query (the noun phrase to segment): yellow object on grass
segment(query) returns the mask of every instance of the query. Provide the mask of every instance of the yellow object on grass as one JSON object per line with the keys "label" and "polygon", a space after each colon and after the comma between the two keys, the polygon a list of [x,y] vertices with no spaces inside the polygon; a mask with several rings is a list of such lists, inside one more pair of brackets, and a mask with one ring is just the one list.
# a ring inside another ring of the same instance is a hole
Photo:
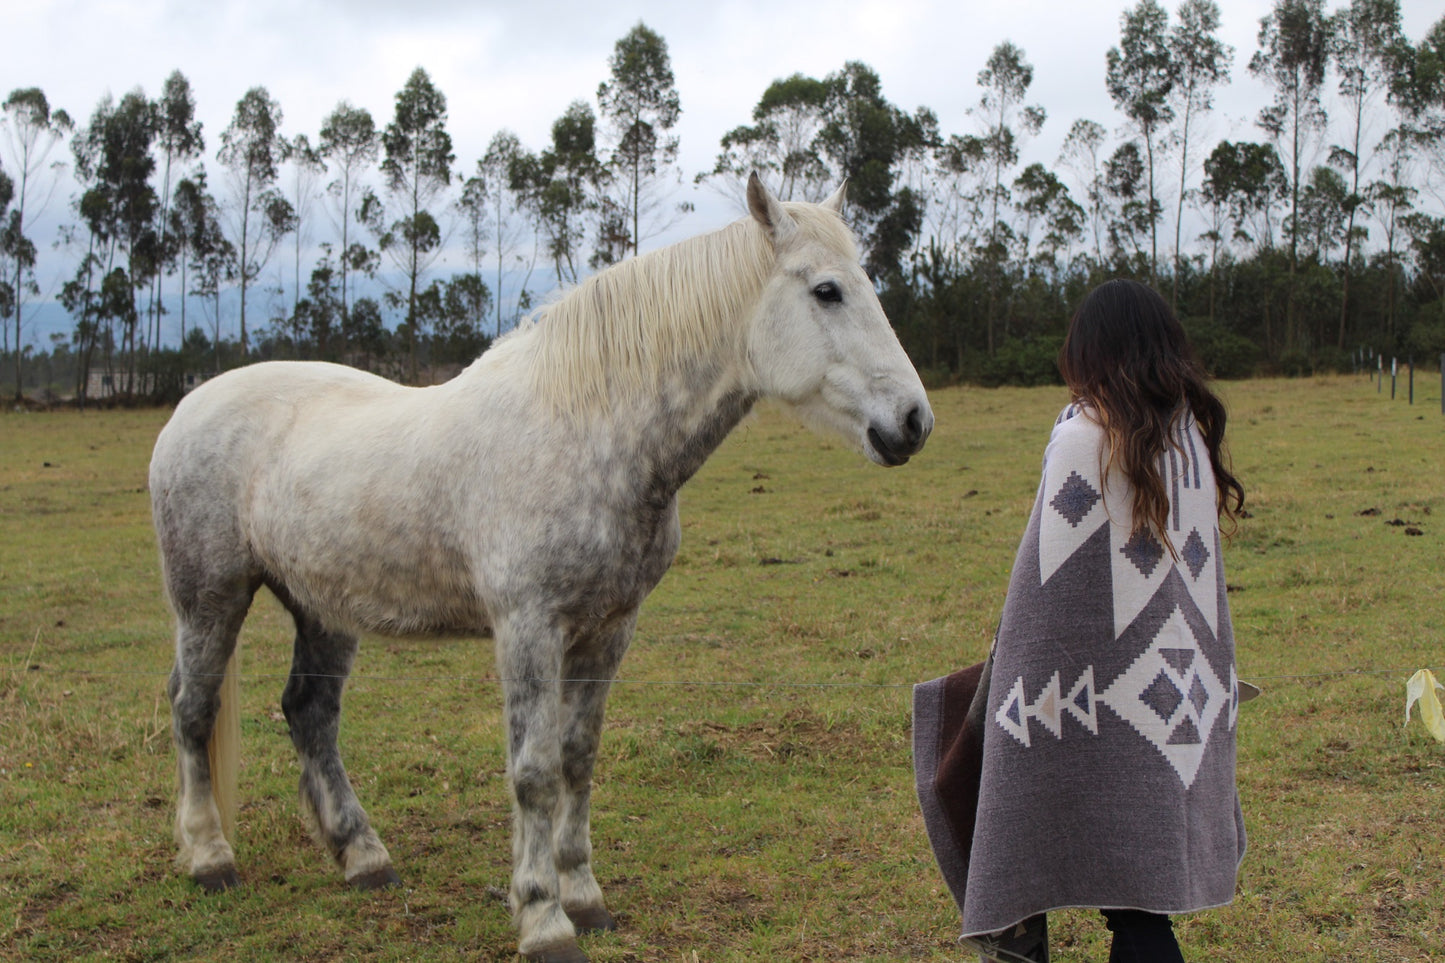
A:
{"label": "yellow object on grass", "polygon": [[1406,724],[1408,725],[1412,708],[1418,701],[1420,705],[1420,717],[1428,732],[1439,742],[1445,743],[1445,720],[1440,699],[1435,690],[1444,688],[1429,669],[1420,669],[1407,682]]}

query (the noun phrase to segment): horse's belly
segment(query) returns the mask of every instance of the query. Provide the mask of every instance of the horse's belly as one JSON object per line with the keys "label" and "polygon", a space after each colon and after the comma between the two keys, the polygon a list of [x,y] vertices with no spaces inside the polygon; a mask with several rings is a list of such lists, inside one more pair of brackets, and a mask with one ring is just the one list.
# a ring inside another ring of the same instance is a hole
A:
{"label": "horse's belly", "polygon": [[329,624],[390,636],[474,636],[487,632],[487,620],[468,559],[444,538],[428,538],[414,531],[405,536],[374,527],[355,526],[328,534],[310,529],[290,532],[284,537],[255,539],[254,545],[266,571],[301,607]]}

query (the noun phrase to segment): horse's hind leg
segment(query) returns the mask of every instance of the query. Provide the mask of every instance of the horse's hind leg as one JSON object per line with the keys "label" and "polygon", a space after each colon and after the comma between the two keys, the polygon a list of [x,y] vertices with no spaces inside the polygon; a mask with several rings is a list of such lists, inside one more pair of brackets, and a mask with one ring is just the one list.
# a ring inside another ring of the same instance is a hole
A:
{"label": "horse's hind leg", "polygon": [[576,646],[567,653],[563,666],[562,719],[563,793],[556,836],[556,858],[564,910],[580,932],[615,930],[616,922],[606,907],[604,897],[591,869],[590,814],[590,790],[610,685],[630,641],[635,623],[635,613],[608,629],[589,644]]}
{"label": "horse's hind leg", "polygon": [[[214,734],[228,738],[230,733],[216,733],[221,686],[255,587],[239,581],[225,589],[187,592],[173,582],[170,587],[177,618],[176,662],[170,676],[168,690],[172,708],[172,726],[178,761],[179,791],[176,824],[179,865],[207,891],[216,891],[240,885],[232,848],[226,839],[222,814],[215,797],[213,779],[224,782],[232,775],[213,772],[208,747]],[[231,746],[226,758],[234,760],[236,748]]]}
{"label": "horse's hind leg", "polygon": [[291,673],[283,694],[282,706],[301,765],[299,795],[302,808],[314,835],[341,867],[349,884],[360,889],[376,889],[400,883],[388,853],[376,834],[355,795],[339,755],[338,738],[342,692],[357,650],[356,636],[329,630],[297,608],[289,605],[297,626]]}

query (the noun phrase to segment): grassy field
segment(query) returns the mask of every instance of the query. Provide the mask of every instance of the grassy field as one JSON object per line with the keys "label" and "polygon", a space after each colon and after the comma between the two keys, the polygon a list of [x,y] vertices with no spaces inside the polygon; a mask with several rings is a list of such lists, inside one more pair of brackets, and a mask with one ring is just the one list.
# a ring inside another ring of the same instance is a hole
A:
{"label": "grassy field", "polygon": [[[623,929],[583,943],[594,961],[958,961],[956,913],[929,852],[912,786],[909,686],[982,658],[995,621],[1062,389],[948,389],[933,394],[938,426],[928,449],[906,468],[885,472],[768,409],[747,422],[683,492],[684,545],[675,566],[648,603],[610,706],[595,795],[596,870]],[[171,643],[145,495],[146,460],[166,412],[0,414],[0,959],[512,960],[514,941],[504,903],[510,858],[499,697],[489,643],[365,640],[343,717],[342,746],[359,793],[406,883],[379,896],[353,893],[305,833],[295,805],[296,766],[278,701],[289,662],[290,624],[274,599],[259,597],[242,639],[244,761],[237,852],[245,887],[206,897],[172,869],[173,760],[164,690]],[[1445,749],[1403,722],[1404,681],[1416,668],[1445,665],[1445,425],[1436,388],[1394,403],[1361,378],[1225,384],[1236,469],[1249,491],[1249,515],[1225,552],[1242,674],[1265,692],[1241,711],[1239,779],[1251,842],[1234,905],[1178,922],[1187,959],[1254,962],[1445,960]],[[1104,960],[1108,937],[1096,913],[1069,912],[1052,919],[1057,961]]]}

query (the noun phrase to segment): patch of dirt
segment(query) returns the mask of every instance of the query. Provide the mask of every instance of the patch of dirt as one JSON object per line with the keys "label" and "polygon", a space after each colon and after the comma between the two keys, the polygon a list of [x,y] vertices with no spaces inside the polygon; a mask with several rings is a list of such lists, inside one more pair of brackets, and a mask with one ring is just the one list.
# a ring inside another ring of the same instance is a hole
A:
{"label": "patch of dirt", "polygon": [[761,721],[739,726],[731,726],[705,720],[688,723],[678,728],[681,734],[705,737],[721,751],[739,753],[758,760],[779,760],[801,755],[847,759],[864,740],[855,726],[829,722],[808,708],[794,708],[775,720]]}

